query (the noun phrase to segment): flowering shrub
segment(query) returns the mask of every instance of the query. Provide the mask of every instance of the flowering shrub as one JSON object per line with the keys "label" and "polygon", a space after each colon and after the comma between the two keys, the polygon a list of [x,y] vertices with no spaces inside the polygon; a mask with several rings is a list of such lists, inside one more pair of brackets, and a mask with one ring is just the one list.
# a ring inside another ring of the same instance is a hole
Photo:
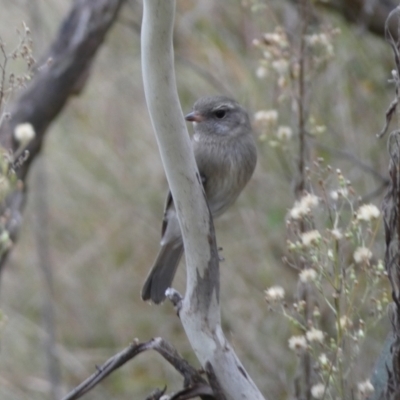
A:
{"label": "flowering shrub", "polygon": [[[300,284],[307,286],[312,296],[304,299],[299,299],[292,304],[286,302],[284,290],[277,285],[266,290],[265,297],[270,308],[283,314],[293,325],[295,332],[287,344],[298,356],[307,353],[311,356],[315,373],[311,394],[316,399],[350,398],[350,393],[358,392],[359,398],[365,398],[374,390],[369,380],[358,384],[352,382],[352,371],[360,351],[360,347],[369,329],[378,323],[389,303],[386,274],[382,261],[373,256],[373,245],[379,222],[380,211],[374,204],[359,204],[359,200],[354,190],[339,170],[334,172],[330,167],[323,169],[321,159],[316,167],[316,177],[308,170],[310,188],[314,177],[318,182],[318,194],[306,192],[293,206],[288,212],[287,220],[288,236],[287,246],[288,250],[287,264],[298,270]],[[332,327],[321,321],[322,312],[325,316],[324,320],[332,321]],[[304,227],[314,227],[305,230]]]}

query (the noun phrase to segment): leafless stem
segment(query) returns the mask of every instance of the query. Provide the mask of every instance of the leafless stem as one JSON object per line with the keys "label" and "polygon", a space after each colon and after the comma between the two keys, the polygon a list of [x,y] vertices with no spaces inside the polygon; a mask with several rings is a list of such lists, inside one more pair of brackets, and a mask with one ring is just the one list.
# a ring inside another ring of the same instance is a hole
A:
{"label": "leafless stem", "polygon": [[4,110],[3,109],[3,104],[5,91],[5,87],[6,83],[5,84],[6,76],[6,71],[8,59],[8,57],[5,51],[3,42],[0,36],[0,51],[3,57],[3,60],[1,65],[0,66],[1,71],[0,88],[0,110],[1,114]]}
{"label": "leafless stem", "polygon": [[[113,372],[141,353],[148,350],[155,350],[175,368],[184,377],[184,389],[174,394],[170,399],[181,400],[193,398],[198,396],[205,399],[219,399],[213,396],[213,392],[206,380],[202,377],[198,371],[188,364],[168,342],[161,338],[154,338],[147,342],[143,343],[134,342],[126,348],[106,361],[102,366],[95,367],[97,371],[64,397],[61,400],[75,400],[80,398],[91,390]],[[158,390],[152,393],[148,398],[158,399],[165,393],[165,387],[163,391]]]}
{"label": "leafless stem", "polygon": [[296,185],[296,197],[300,197],[306,188],[306,183],[305,170],[307,163],[307,151],[306,153],[307,146],[306,139],[307,141],[306,128],[306,77],[306,38],[305,38],[308,26],[308,0],[302,0],[300,5],[301,13],[301,28],[300,37],[299,60],[298,94],[297,100],[298,110],[298,128],[299,142],[298,181]]}

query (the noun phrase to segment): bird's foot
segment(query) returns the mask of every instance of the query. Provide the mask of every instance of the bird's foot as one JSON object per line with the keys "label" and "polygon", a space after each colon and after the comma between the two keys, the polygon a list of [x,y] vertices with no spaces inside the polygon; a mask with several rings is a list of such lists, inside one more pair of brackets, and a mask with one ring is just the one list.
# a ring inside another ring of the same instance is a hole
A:
{"label": "bird's foot", "polygon": [[181,294],[176,290],[172,288],[168,288],[165,293],[166,297],[171,301],[176,311],[178,316],[182,307],[182,302],[183,298]]}
{"label": "bird's foot", "polygon": [[225,261],[225,258],[219,253],[223,251],[223,248],[222,247],[218,247],[218,253],[219,261],[221,262]]}

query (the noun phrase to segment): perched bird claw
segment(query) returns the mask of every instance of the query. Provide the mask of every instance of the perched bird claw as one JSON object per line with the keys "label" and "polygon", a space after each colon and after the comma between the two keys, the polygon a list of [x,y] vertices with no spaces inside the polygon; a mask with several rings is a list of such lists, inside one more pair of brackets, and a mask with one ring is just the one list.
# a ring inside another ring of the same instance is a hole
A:
{"label": "perched bird claw", "polygon": [[218,247],[218,254],[219,262],[221,262],[225,261],[225,258],[219,253],[223,251],[223,248],[222,247]]}
{"label": "perched bird claw", "polygon": [[176,290],[172,288],[168,288],[165,293],[166,297],[171,301],[176,311],[178,316],[182,307],[182,303],[183,299],[182,295]]}

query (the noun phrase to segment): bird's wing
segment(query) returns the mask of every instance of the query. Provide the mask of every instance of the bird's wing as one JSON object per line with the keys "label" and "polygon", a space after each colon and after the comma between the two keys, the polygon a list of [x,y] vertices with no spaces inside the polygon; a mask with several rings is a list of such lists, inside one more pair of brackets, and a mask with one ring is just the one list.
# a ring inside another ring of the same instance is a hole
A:
{"label": "bird's wing", "polygon": [[168,216],[169,212],[174,206],[172,195],[170,190],[167,196],[164,211],[163,221],[162,224],[161,237],[163,237],[167,227],[168,221]]}
{"label": "bird's wing", "polygon": [[[172,196],[171,191],[169,191],[166,199],[162,224],[161,237],[163,237],[167,228],[169,217],[171,211],[174,211],[174,204]],[[200,173],[201,181],[203,185],[204,188],[207,180],[205,176],[205,175]]]}

